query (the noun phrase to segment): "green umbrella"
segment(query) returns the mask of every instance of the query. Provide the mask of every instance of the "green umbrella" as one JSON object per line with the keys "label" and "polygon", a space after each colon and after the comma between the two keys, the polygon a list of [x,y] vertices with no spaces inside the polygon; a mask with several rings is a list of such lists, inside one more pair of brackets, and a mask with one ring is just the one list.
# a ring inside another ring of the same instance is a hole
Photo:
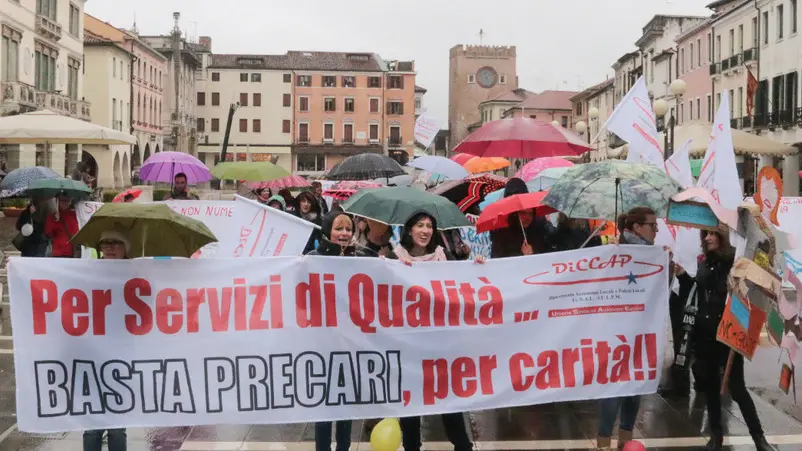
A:
{"label": "green umbrella", "polygon": [[281,167],[269,162],[224,162],[218,164],[211,170],[211,174],[218,179],[223,180],[231,180],[255,182],[271,181],[292,175],[288,171]]}
{"label": "green umbrella", "polygon": [[442,230],[468,226],[472,225],[455,204],[446,198],[409,187],[392,187],[385,188],[361,189],[341,205],[346,212],[390,225],[402,225],[415,214],[423,212],[430,215],[436,220],[438,228]]}
{"label": "green umbrella", "polygon": [[658,217],[666,217],[669,200],[672,196],[682,191],[682,187],[661,169],[651,165],[625,162],[618,160],[607,160],[602,162],[577,165],[568,169],[559,180],[550,187],[549,193],[542,202],[560,211],[572,218],[615,220],[618,214],[636,207],[648,207],[655,211]]}
{"label": "green umbrella", "polygon": [[202,247],[217,240],[213,233],[201,222],[174,212],[168,205],[164,204],[106,203],[99,209],[71,240],[72,244],[81,245],[88,247],[97,248],[102,234],[108,231],[120,232],[130,241],[130,257],[190,257]]}
{"label": "green umbrella", "polygon": [[25,192],[26,196],[47,197],[66,196],[78,200],[87,198],[93,191],[83,182],[66,178],[56,178],[54,179],[41,179],[32,181],[28,186]]}

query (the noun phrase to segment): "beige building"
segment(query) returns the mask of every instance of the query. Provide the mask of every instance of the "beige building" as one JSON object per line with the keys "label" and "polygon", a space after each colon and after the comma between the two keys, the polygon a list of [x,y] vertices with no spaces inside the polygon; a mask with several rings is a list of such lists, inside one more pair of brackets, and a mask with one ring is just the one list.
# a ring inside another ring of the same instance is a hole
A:
{"label": "beige building", "polygon": [[[291,152],[292,139],[291,126],[293,116],[292,71],[275,69],[267,65],[270,55],[244,55],[214,54],[202,53],[203,64],[196,83],[196,129],[199,137],[198,156],[209,167],[217,163],[221,151],[230,109],[235,107],[227,150],[227,161],[270,161],[272,157],[276,163],[289,171],[293,171]],[[203,41],[211,51],[211,39]]]}
{"label": "beige building", "polygon": [[188,41],[183,35],[179,27],[180,13],[176,12],[172,14],[175,22],[174,27],[169,35],[153,36],[138,36],[141,40],[167,58],[167,72],[163,77],[163,109],[159,112],[163,133],[164,151],[178,151],[197,155],[198,135],[197,137],[195,107],[196,93],[195,84],[196,72],[202,68],[200,52],[204,51],[203,46]]}
{"label": "beige building", "polygon": [[615,99],[615,79],[612,78],[595,85],[573,96],[570,100],[573,105],[574,115],[573,121],[576,130],[593,148],[589,156],[590,161],[601,161],[613,156],[609,154],[615,136],[607,131],[600,133],[601,129],[614,110],[616,104]]}
{"label": "beige building", "polygon": [[449,118],[450,144],[455,147],[468,135],[470,130],[481,123],[480,108],[481,103],[495,98],[507,92],[518,88],[516,61],[516,46],[482,46],[458,45],[450,49],[449,90]]}
{"label": "beige building", "polygon": [[[91,115],[90,105],[83,97],[82,63],[83,59],[83,14],[84,0],[18,0],[4,2],[0,10],[0,21],[2,28],[2,45],[0,63],[0,115],[18,114],[39,109],[47,109],[88,121]],[[47,151],[44,146],[24,145],[0,145],[0,154],[7,162],[8,169],[37,165],[47,165],[59,173],[68,174],[81,157],[81,150],[79,145],[52,145]]]}
{"label": "beige building", "polygon": [[[131,113],[131,65],[133,61],[132,54],[119,44],[84,29],[84,59],[86,67],[85,78],[86,85],[85,96],[93,105],[93,123],[127,133],[130,131]],[[109,188],[121,188],[131,184],[131,145],[86,146],[82,149],[93,157],[84,159],[97,168],[97,186]]]}

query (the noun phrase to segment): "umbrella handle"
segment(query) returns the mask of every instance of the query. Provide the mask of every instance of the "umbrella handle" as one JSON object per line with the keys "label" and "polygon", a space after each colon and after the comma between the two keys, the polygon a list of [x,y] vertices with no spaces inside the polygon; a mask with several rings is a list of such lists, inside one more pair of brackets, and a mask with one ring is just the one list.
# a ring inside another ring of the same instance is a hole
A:
{"label": "umbrella handle", "polygon": [[518,216],[518,221],[521,228],[524,244],[528,245],[527,237],[526,236],[526,232],[524,227],[520,218],[520,216]]}
{"label": "umbrella handle", "polygon": [[619,194],[620,182],[620,178],[615,178],[615,216],[613,221],[614,223],[614,232],[617,237],[620,232],[618,229],[618,206]]}
{"label": "umbrella handle", "polygon": [[580,247],[580,249],[584,248],[589,242],[590,240],[598,234],[605,225],[606,224],[603,220],[600,224],[590,235]]}

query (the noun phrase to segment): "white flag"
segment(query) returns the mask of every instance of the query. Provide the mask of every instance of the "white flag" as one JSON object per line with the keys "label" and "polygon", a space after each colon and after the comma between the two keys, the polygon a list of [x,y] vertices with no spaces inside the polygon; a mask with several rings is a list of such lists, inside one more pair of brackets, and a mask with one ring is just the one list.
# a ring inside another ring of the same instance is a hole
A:
{"label": "white flag", "polygon": [[653,112],[644,78],[640,77],[615,109],[603,127],[629,143],[629,153],[626,161],[652,164],[659,167],[664,167],[663,155],[656,126],[656,116]]}
{"label": "white flag", "polygon": [[430,146],[440,129],[439,121],[429,114],[425,112],[416,119],[414,130],[415,140],[422,144],[426,149]]}
{"label": "white flag", "polygon": [[693,186],[693,179],[689,155],[689,149],[693,139],[688,139],[678,151],[672,154],[672,156],[666,162],[665,168],[669,176],[681,184],[683,188],[688,188]]}
{"label": "white flag", "polygon": [[736,165],[730,123],[730,100],[726,91],[722,93],[721,102],[716,114],[714,123],[697,186],[707,189],[722,206],[729,209],[735,209],[741,204],[743,197]]}
{"label": "white flag", "polygon": [[227,232],[218,237],[220,242],[216,257],[223,258],[285,256],[302,255],[310,235],[317,226],[295,216],[236,195],[234,213],[231,219],[231,226]]}

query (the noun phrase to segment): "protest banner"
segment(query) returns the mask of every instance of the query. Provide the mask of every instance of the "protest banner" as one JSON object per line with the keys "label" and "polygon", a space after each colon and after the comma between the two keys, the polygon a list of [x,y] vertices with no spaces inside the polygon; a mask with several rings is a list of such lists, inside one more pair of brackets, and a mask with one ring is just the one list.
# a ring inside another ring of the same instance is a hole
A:
{"label": "protest banner", "polygon": [[469,214],[465,215],[474,226],[468,227],[460,228],[460,236],[464,243],[469,245],[471,249],[470,259],[474,259],[479,256],[489,259],[491,250],[491,241],[489,232],[485,232],[479,233],[476,229],[475,224],[478,219],[478,215]]}
{"label": "protest banner", "polygon": [[302,254],[312,232],[317,226],[295,216],[253,201],[237,195],[234,202],[235,215],[229,223],[225,231],[218,235],[219,243],[218,257],[228,258],[249,257],[265,257],[298,255]]}
{"label": "protest banner", "polygon": [[370,258],[290,257],[255,259],[141,260],[118,261],[12,258],[9,273],[17,387],[17,420],[22,431],[38,432],[156,426],[161,427],[213,424],[265,424],[412,416],[652,393],[658,388],[666,339],[668,254],[660,247],[621,245],[490,261],[482,265],[471,262],[404,263]]}
{"label": "protest banner", "polygon": [[[218,239],[227,231],[231,229],[231,224],[230,220],[233,216],[234,201],[206,200],[173,200],[164,202],[174,211],[183,215],[203,222]],[[81,202],[76,205],[76,213],[79,227],[80,229],[103,204],[102,202]],[[217,253],[218,243],[211,243],[203,248],[192,257],[212,258]],[[82,254],[82,258],[91,258],[91,250],[84,248]]]}

